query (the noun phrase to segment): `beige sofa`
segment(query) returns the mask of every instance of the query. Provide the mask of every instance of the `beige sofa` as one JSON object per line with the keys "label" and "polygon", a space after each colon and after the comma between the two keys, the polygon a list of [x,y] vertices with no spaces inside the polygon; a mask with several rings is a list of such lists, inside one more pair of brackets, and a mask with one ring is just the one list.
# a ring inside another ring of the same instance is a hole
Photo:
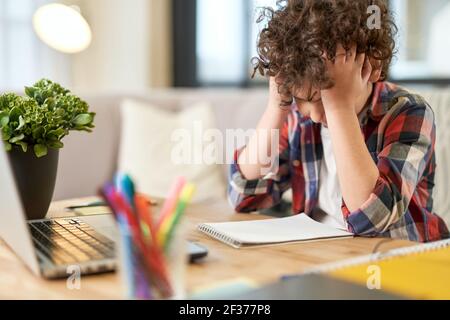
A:
{"label": "beige sofa", "polygon": [[[83,133],[71,133],[64,141],[65,147],[61,150],[56,189],[54,195],[55,199],[61,199],[86,196],[95,194],[99,186],[110,178],[116,169],[119,151],[121,129],[120,108],[122,102],[126,99],[133,99],[174,111],[181,110],[194,105],[198,102],[209,102],[213,109],[217,126],[220,130],[240,128],[247,129],[254,128],[266,105],[267,95],[265,90],[252,90],[212,89],[210,90],[164,90],[154,91],[144,94],[100,95],[86,95],[80,94],[97,114],[95,121],[96,127],[93,133],[89,134]],[[223,166],[223,183],[217,188],[222,188],[225,196],[227,166]]]}
{"label": "beige sofa", "polygon": [[[267,91],[262,89],[241,90],[229,89],[173,90],[155,90],[144,94],[91,95],[81,95],[91,106],[92,110],[97,113],[95,130],[92,134],[78,133],[73,133],[64,140],[65,148],[61,151],[57,183],[54,198],[59,199],[88,196],[95,194],[99,186],[110,178],[116,169],[118,156],[121,129],[120,108],[121,102],[126,98],[131,98],[146,102],[174,111],[186,108],[197,102],[209,101],[213,108],[217,124],[220,130],[240,128],[245,129],[254,128],[267,103]],[[430,90],[421,92],[427,99],[435,110],[438,128],[437,154],[438,164],[435,193],[435,211],[444,216],[450,226],[450,199],[447,195],[450,178],[450,148],[448,144],[450,137],[450,90]],[[216,188],[222,188],[225,196],[226,184],[226,169],[225,165],[223,169],[224,176],[223,183]]]}

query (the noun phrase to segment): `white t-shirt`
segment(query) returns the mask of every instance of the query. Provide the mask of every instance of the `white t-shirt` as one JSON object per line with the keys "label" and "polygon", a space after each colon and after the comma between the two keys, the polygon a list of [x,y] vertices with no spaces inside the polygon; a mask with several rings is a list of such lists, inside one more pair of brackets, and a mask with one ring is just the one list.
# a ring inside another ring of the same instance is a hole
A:
{"label": "white t-shirt", "polygon": [[321,163],[319,186],[319,200],[317,208],[313,212],[312,218],[317,221],[336,228],[347,230],[347,225],[344,219],[341,208],[342,204],[342,195],[339,183],[336,166],[329,129],[322,126],[321,133],[323,148],[323,159]]}

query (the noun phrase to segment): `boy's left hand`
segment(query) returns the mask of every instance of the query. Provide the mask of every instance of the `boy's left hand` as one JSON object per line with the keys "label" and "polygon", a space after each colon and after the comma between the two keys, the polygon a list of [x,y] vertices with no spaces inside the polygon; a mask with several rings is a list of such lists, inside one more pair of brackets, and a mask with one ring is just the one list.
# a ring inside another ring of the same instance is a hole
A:
{"label": "boy's left hand", "polygon": [[320,91],[325,111],[332,111],[345,109],[354,111],[361,95],[366,92],[372,70],[372,66],[364,54],[357,54],[356,46],[347,52],[340,44],[337,49],[335,61],[334,62],[325,58],[329,74],[334,83],[332,88]]}

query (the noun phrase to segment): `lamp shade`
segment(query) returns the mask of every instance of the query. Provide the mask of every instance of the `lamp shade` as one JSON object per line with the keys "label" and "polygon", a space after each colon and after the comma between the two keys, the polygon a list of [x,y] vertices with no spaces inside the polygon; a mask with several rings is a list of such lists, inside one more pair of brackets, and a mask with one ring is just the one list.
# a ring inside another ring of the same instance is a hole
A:
{"label": "lamp shade", "polygon": [[90,45],[92,38],[92,33],[89,25],[77,9],[61,4],[54,3],[40,7],[33,16],[33,26],[39,38],[47,45],[56,50],[66,53],[75,53],[83,51]]}

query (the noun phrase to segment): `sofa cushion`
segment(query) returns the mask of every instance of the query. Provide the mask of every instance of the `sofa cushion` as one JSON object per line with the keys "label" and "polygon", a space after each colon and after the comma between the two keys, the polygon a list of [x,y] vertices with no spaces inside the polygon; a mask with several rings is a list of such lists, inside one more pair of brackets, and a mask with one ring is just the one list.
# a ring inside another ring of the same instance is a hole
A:
{"label": "sofa cushion", "polygon": [[200,102],[179,112],[170,111],[154,105],[133,100],[125,100],[121,108],[122,130],[120,144],[118,167],[120,171],[128,173],[137,181],[137,187],[141,192],[158,197],[165,197],[177,176],[184,176],[187,180],[196,184],[197,190],[194,201],[203,201],[215,199],[224,199],[226,192],[226,184],[219,165],[215,164],[204,164],[203,157],[204,145],[196,143],[202,138],[203,131],[199,134],[198,130],[212,129],[216,127],[213,113],[209,104]]}
{"label": "sofa cushion", "polygon": [[[189,109],[203,101],[207,101],[212,107],[217,128],[223,132],[227,129],[241,128],[245,129],[254,128],[264,109],[267,102],[267,90],[263,89],[157,89],[146,92],[120,93],[77,92],[77,94],[89,103],[91,110],[97,113],[94,132],[89,134],[74,132],[64,139],[65,146],[61,151],[54,200],[68,199],[95,195],[102,184],[109,180],[117,169],[118,149],[120,139],[122,119],[120,113],[120,106],[125,99],[132,99],[156,106],[165,111],[176,112]],[[225,181],[228,170],[228,165],[222,165],[222,174]]]}
{"label": "sofa cushion", "polygon": [[444,219],[450,228],[450,198],[448,195],[450,176],[450,146],[448,142],[450,141],[450,90],[430,90],[419,92],[431,106],[435,114],[436,128],[436,157],[437,165],[435,178],[434,199],[434,211]]}
{"label": "sofa cushion", "polygon": [[117,101],[120,101],[120,97],[115,95],[97,96],[86,97],[92,111],[96,112],[95,122],[95,128],[92,133],[78,132],[72,132],[63,140],[64,144],[64,148],[60,150],[60,154],[57,178],[54,195],[54,200],[60,200],[74,198],[91,196],[96,195],[99,187],[111,178],[117,167],[117,155],[121,121]]}

